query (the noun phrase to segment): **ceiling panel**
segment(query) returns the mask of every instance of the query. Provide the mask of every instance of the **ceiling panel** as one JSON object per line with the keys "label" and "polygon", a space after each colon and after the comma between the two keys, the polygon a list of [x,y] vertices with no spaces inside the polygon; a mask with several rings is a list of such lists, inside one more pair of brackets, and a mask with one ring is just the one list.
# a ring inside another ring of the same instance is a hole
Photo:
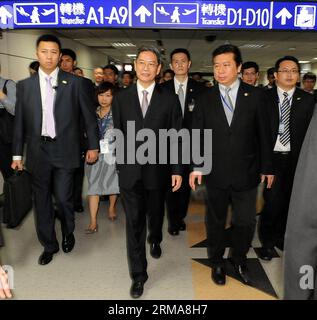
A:
{"label": "ceiling panel", "polygon": [[[169,54],[174,48],[181,47],[187,48],[191,53],[193,64],[192,71],[211,71],[211,53],[218,46],[225,43],[231,43],[239,46],[243,46],[247,44],[253,44],[264,45],[264,47],[259,49],[242,49],[243,61],[254,60],[259,64],[261,70],[265,70],[269,67],[273,65],[278,58],[284,55],[294,55],[300,60],[308,60],[314,62],[313,58],[317,57],[317,33],[309,32],[301,32],[235,31],[203,30],[163,30],[103,29],[69,29],[56,31],[65,37],[73,39],[87,46],[95,47],[102,52],[107,54],[121,62],[133,62],[127,55],[135,53],[139,45],[146,44],[156,45],[162,51],[166,67],[169,62]],[[110,46],[114,42],[132,42],[137,47],[104,48]],[[211,42],[206,40],[215,38]]]}

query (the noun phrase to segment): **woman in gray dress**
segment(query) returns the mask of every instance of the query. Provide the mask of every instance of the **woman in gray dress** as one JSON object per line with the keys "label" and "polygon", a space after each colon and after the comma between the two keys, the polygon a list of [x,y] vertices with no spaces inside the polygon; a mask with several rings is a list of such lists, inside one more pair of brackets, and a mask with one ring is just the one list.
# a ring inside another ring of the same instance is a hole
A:
{"label": "woman in gray dress", "polygon": [[115,206],[117,199],[117,194],[119,194],[118,176],[116,171],[114,154],[114,146],[113,123],[111,108],[114,87],[110,82],[105,82],[96,88],[96,97],[99,105],[96,112],[99,130],[100,150],[99,160],[95,163],[91,165],[86,165],[86,173],[88,181],[88,199],[91,221],[85,232],[89,234],[94,233],[98,231],[97,216],[100,197],[102,195],[109,195],[109,205],[108,218],[112,221],[116,219],[116,211]]}

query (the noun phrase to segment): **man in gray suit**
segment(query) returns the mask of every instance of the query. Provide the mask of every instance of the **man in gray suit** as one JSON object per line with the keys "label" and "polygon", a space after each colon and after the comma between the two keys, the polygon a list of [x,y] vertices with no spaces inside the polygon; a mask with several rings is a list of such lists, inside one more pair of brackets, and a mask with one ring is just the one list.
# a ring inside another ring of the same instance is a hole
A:
{"label": "man in gray suit", "polygon": [[317,185],[317,173],[316,169],[317,155],[317,114],[315,110],[302,147],[295,175],[292,194],[290,203],[285,240],[284,281],[284,299],[298,300],[317,299],[317,290],[313,289],[317,279],[315,274],[317,267],[317,217],[316,213],[317,209],[317,199],[316,195]]}

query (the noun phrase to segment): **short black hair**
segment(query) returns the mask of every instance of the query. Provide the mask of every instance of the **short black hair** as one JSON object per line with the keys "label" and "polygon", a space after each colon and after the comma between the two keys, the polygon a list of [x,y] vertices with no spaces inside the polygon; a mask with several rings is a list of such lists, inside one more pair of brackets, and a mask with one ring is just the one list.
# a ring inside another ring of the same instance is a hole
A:
{"label": "short black hair", "polygon": [[83,71],[83,69],[79,67],[75,67],[73,70],[73,71],[80,70],[82,73]]}
{"label": "short black hair", "polygon": [[241,72],[242,74],[244,70],[247,69],[254,68],[257,74],[259,71],[259,66],[256,62],[252,61],[246,61],[248,62],[244,62],[242,65]]}
{"label": "short black hair", "polygon": [[129,75],[130,79],[132,80],[134,77],[132,73],[133,72],[128,71],[124,71],[122,74],[122,79],[125,74]]}
{"label": "short black hair", "polygon": [[61,43],[59,39],[59,38],[54,35],[50,34],[44,34],[44,35],[39,36],[36,42],[36,47],[38,47],[41,41],[42,42],[52,42],[57,43],[58,46],[60,51],[61,51]]}
{"label": "short black hair", "polygon": [[104,65],[103,70],[107,69],[111,69],[115,74],[116,75],[120,74],[119,73],[119,70],[118,69],[115,65],[111,64],[109,64],[105,66]]}
{"label": "short black hair", "polygon": [[174,78],[175,74],[173,70],[171,69],[167,69],[163,72],[163,76],[165,76],[166,73],[169,73],[173,75]]}
{"label": "short black hair", "polygon": [[229,44],[224,44],[226,45],[222,45],[215,49],[212,54],[212,59],[214,60],[215,57],[222,54],[229,53],[233,53],[235,62],[236,62],[236,65],[239,66],[242,64],[242,57],[241,52],[237,46]]}
{"label": "short black hair", "polygon": [[76,61],[77,59],[76,53],[71,49],[67,48],[63,48],[61,51],[62,56],[65,56],[66,55],[71,57],[73,61]]}
{"label": "short black hair", "polygon": [[311,72],[306,72],[308,73],[305,73],[303,77],[303,81],[308,80],[312,80],[316,82],[316,76],[315,74]]}
{"label": "short black hair", "polygon": [[100,85],[96,87],[95,92],[95,100],[98,105],[98,95],[106,92],[110,90],[113,96],[114,92],[114,88],[115,88],[113,84],[109,82],[105,81],[106,82],[102,82]]}
{"label": "short black hair", "polygon": [[300,72],[300,66],[299,62],[297,58],[293,56],[285,56],[281,58],[276,61],[275,66],[275,71],[276,73],[279,69],[280,65],[283,61],[292,61],[296,63],[294,64],[296,64],[298,68],[298,72]]}
{"label": "short black hair", "polygon": [[267,72],[267,77],[269,77],[271,75],[275,76],[274,75],[275,71],[275,67],[272,67],[268,69]]}
{"label": "short black hair", "polygon": [[138,50],[136,60],[138,59],[139,55],[143,52],[151,52],[155,54],[156,55],[158,64],[161,65],[162,61],[161,55],[159,50],[154,46],[141,46]]}
{"label": "short black hair", "polygon": [[191,72],[191,77],[196,76],[196,75],[200,77],[201,79],[202,77],[202,76],[201,72],[193,72],[192,74]]}
{"label": "short black hair", "polygon": [[39,66],[39,62],[38,61],[34,61],[29,64],[29,68],[36,71],[37,72],[38,72]]}
{"label": "short black hair", "polygon": [[179,53],[184,53],[187,57],[190,62],[191,60],[190,54],[188,50],[184,48],[177,48],[173,50],[170,55],[170,61],[172,61],[173,55]]}

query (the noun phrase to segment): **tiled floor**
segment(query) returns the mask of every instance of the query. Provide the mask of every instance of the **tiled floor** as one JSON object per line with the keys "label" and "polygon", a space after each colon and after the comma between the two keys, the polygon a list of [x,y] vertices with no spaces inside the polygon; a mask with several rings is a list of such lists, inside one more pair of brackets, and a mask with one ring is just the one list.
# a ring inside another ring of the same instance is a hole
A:
{"label": "tiled floor", "polygon": [[[99,229],[97,233],[90,235],[83,234],[89,220],[87,210],[83,213],[76,213],[75,249],[67,255],[61,251],[55,255],[53,260],[48,266],[41,266],[36,263],[42,248],[37,240],[34,224],[33,213],[29,214],[21,227],[17,230],[3,228],[6,242],[6,246],[2,251],[2,261],[14,267],[14,293],[15,299],[130,299],[129,290],[131,282],[129,276],[126,255],[125,230],[125,221],[120,201],[118,205],[119,218],[114,222],[109,221],[106,217],[106,202],[102,202],[99,217]],[[278,257],[269,262],[262,262],[257,257],[255,248],[260,246],[256,237],[248,257],[249,267],[255,280],[254,288],[243,285],[236,280],[228,264],[229,277],[226,286],[221,287],[214,285],[210,278],[210,273],[205,246],[204,213],[204,207],[202,203],[196,202],[191,204],[187,221],[187,231],[183,232],[178,236],[173,237],[168,234],[166,224],[164,228],[164,238],[162,244],[163,253],[161,259],[155,260],[148,254],[148,267],[149,279],[145,285],[145,292],[141,299],[165,299],[170,300],[191,299],[275,299],[282,296],[282,259]],[[62,238],[58,221],[56,227],[58,238]]]}

